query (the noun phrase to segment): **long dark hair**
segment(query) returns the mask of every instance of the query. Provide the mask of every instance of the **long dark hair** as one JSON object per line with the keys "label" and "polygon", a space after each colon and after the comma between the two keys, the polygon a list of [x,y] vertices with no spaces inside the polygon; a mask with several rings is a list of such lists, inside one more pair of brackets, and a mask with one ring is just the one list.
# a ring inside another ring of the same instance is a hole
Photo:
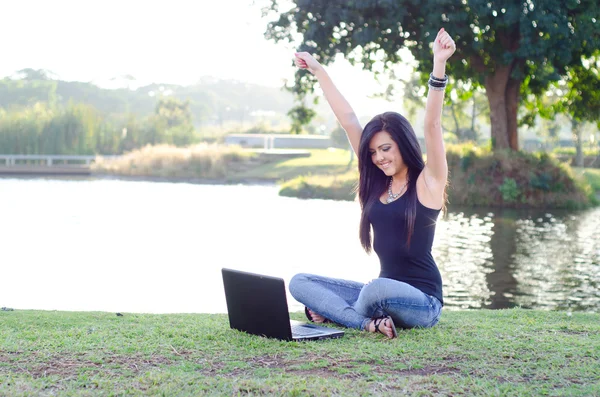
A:
{"label": "long dark hair", "polygon": [[416,182],[419,175],[425,166],[419,142],[411,125],[405,117],[395,112],[386,112],[372,118],[363,130],[359,146],[358,161],[359,169],[358,195],[361,208],[361,217],[359,231],[361,245],[368,254],[371,250],[372,245],[371,236],[371,223],[369,219],[369,214],[372,207],[388,187],[389,179],[372,161],[369,144],[375,134],[381,131],[388,132],[397,145],[403,160],[408,169],[407,180],[407,189],[405,193],[408,203],[406,210],[407,245],[409,245],[413,233],[416,214],[417,195],[416,188]]}

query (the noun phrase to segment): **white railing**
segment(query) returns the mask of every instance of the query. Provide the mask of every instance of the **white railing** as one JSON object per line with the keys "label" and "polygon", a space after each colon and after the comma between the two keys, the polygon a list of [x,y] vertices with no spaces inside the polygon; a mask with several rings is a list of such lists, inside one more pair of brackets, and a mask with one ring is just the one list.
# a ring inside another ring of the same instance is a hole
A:
{"label": "white railing", "polygon": [[[4,155],[0,154],[0,165],[8,166],[25,165],[44,165],[50,167],[54,165],[71,166],[79,166],[83,165],[88,166],[95,161],[97,156],[93,155]],[[118,157],[120,156],[101,156],[104,158],[111,158]]]}

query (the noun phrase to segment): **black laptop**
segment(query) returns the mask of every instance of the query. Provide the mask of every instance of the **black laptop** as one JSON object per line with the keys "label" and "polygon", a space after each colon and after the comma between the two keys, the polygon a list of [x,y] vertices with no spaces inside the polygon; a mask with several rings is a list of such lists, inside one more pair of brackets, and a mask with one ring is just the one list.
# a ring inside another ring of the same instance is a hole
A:
{"label": "black laptop", "polygon": [[342,337],[344,332],[336,329],[290,320],[287,302],[284,279],[224,268],[222,273],[230,327],[251,334],[291,341],[315,340]]}

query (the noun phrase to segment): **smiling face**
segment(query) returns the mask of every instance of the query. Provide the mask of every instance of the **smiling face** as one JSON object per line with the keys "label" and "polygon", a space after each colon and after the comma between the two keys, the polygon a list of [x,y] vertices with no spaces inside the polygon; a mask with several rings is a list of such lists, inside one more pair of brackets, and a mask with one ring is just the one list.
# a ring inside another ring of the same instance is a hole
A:
{"label": "smiling face", "polygon": [[372,162],[388,176],[398,175],[406,171],[406,167],[399,150],[398,146],[387,131],[380,131],[374,135],[369,144],[369,149],[371,156]]}

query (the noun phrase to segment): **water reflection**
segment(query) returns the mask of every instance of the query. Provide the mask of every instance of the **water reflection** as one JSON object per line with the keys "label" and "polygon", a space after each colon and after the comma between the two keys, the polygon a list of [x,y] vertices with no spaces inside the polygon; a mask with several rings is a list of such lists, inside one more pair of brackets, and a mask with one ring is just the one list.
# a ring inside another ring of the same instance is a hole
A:
{"label": "water reflection", "polygon": [[443,277],[444,282],[445,304],[450,307],[471,308],[481,307],[482,302],[487,302],[492,294],[486,282],[486,275],[492,261],[492,255],[489,243],[491,238],[493,225],[487,216],[482,218],[474,214],[470,214],[461,211],[457,212],[450,212],[438,221],[436,236],[434,243],[434,255]]}
{"label": "water reflection", "polygon": [[499,309],[517,306],[529,308],[597,311],[600,306],[600,294],[598,288],[600,277],[600,209],[576,212],[556,211],[552,213],[543,212],[507,210],[459,209],[454,208],[439,223],[439,238],[436,244],[435,255],[444,277],[447,300],[450,307]]}
{"label": "water reflection", "polygon": [[[147,312],[224,312],[225,308],[220,272],[220,267],[230,267],[282,277],[287,281],[297,272],[310,272],[367,282],[378,274],[377,258],[363,253],[358,240],[359,207],[357,203],[279,198],[276,186],[218,186],[109,180],[69,180],[0,178],[0,233],[3,279],[7,280],[0,289],[0,305],[26,309],[87,310]],[[578,212],[543,212],[451,207],[446,215],[440,217],[433,252],[443,277],[445,302],[448,309],[488,308],[497,309],[518,306],[529,308],[598,311],[600,307],[600,208]],[[303,308],[289,296],[290,309],[295,311]]]}
{"label": "water reflection", "polygon": [[516,234],[520,248],[515,258],[515,277],[519,280],[520,288],[516,301],[526,307],[538,307],[552,309],[588,310],[599,307],[600,297],[598,292],[600,261],[599,262],[600,242],[599,236],[600,222],[596,211],[585,211],[576,216],[571,214],[545,214],[534,219],[520,220]]}

